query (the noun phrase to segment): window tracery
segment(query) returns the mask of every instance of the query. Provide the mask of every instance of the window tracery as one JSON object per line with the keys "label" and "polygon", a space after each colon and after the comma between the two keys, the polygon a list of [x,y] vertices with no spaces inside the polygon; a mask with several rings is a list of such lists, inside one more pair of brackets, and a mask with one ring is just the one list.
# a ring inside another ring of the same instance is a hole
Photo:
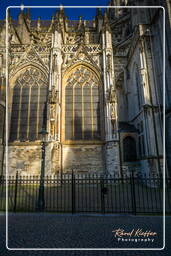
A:
{"label": "window tracery", "polygon": [[29,67],[18,77],[15,83],[13,90],[13,100],[12,107],[11,122],[11,126],[10,141],[16,141],[14,140],[24,141],[28,141],[26,140],[33,141],[39,139],[39,133],[42,127],[43,119],[43,112],[45,104],[47,97],[47,79],[44,73],[37,69],[38,68]]}
{"label": "window tracery", "polygon": [[81,65],[72,71],[66,82],[65,91],[65,140],[87,140],[100,139],[100,96],[99,83],[98,79],[92,70],[82,65]]}

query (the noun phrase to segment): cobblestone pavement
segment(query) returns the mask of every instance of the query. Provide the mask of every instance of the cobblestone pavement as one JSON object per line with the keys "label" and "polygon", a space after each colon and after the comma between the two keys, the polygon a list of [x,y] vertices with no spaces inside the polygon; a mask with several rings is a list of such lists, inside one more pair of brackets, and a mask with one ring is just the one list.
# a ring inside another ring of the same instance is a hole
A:
{"label": "cobblestone pavement", "polygon": [[[18,214],[9,214],[9,241],[8,246],[11,248],[33,248],[37,247],[42,248],[66,248],[64,247],[73,248],[108,248],[141,247],[162,247],[162,217],[152,216],[108,215],[75,215],[43,214]],[[42,255],[46,256],[53,255],[67,256],[72,255],[99,256],[103,255],[107,256],[118,255],[130,255],[137,256],[146,255],[152,256],[171,255],[171,217],[166,217],[166,247],[164,250],[152,251],[142,251],[138,250],[134,251],[111,251],[107,250],[101,251],[94,250],[86,251],[33,251],[35,250],[27,251],[10,251],[5,248],[5,216],[1,214],[0,217],[1,230],[0,237],[1,244],[0,245],[1,251],[0,255],[6,256],[11,255],[18,256],[29,255],[27,256]],[[153,242],[122,242],[117,240],[114,236],[113,230],[117,229],[121,228],[128,232],[132,230],[142,229],[143,231],[150,230],[157,233]]]}

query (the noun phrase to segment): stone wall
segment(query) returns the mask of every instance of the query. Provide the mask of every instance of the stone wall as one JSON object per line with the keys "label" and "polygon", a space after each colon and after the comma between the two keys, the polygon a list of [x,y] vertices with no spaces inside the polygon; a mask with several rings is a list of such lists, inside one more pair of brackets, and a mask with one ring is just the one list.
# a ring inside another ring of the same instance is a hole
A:
{"label": "stone wall", "polygon": [[54,141],[47,144],[46,146],[45,155],[46,160],[45,161],[45,174],[48,175],[54,175],[59,173],[60,171],[60,150],[59,143]]}
{"label": "stone wall", "polygon": [[92,173],[99,172],[103,173],[104,172],[103,159],[103,146],[101,145],[63,145],[62,149],[62,153],[63,173],[72,171],[72,168],[75,172],[79,172],[81,173],[85,172]]}
{"label": "stone wall", "polygon": [[41,147],[40,145],[18,146],[14,145],[16,146],[9,146],[8,149],[8,171],[9,175],[15,175],[17,170],[20,175],[38,175],[40,174],[41,160]]}
{"label": "stone wall", "polygon": [[106,151],[105,149],[106,157],[106,169],[107,173],[111,174],[116,173],[120,173],[120,166],[119,149],[118,142],[115,142],[111,141],[106,144]]}

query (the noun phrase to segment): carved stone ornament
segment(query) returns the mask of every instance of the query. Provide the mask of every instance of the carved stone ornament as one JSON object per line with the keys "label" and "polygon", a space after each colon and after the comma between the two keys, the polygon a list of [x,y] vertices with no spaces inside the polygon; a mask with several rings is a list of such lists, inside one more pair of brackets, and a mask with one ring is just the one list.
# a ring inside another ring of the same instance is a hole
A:
{"label": "carved stone ornament", "polygon": [[56,114],[56,105],[55,104],[51,104],[50,107],[50,118],[51,120],[55,120]]}
{"label": "carved stone ornament", "polygon": [[44,67],[42,68],[48,69],[48,60],[47,55],[43,56],[46,57],[43,59],[38,53],[35,49],[34,46],[30,45],[26,52],[21,55],[12,54],[11,57],[10,75],[11,76],[16,69],[16,67],[19,67],[20,65],[34,63],[39,64],[37,65]]}
{"label": "carved stone ornament", "polygon": [[116,103],[116,91],[112,85],[109,93],[109,102],[112,103]]}
{"label": "carved stone ornament", "polygon": [[119,73],[118,73],[116,78],[115,83],[116,88],[122,88],[124,81],[124,72],[123,71]]}
{"label": "carved stone ornament", "polygon": [[77,51],[73,54],[67,54],[63,53],[64,55],[64,60],[62,65],[63,67],[63,69],[65,69],[70,66],[78,62],[83,61],[88,63],[92,65],[97,68],[98,71],[100,67],[99,67],[98,63],[99,65],[99,59],[96,57],[95,61],[93,57],[96,55],[91,56],[88,52],[87,46],[80,44],[76,50]]}
{"label": "carved stone ornament", "polygon": [[111,86],[109,94],[109,101],[111,108],[111,121],[113,128],[114,131],[116,128],[116,105],[117,101],[116,96],[116,91],[113,86]]}
{"label": "carved stone ornament", "polygon": [[51,104],[50,107],[50,134],[52,138],[55,136],[55,130],[56,116],[56,105],[55,104]]}
{"label": "carved stone ornament", "polygon": [[111,106],[111,121],[113,128],[113,130],[116,130],[116,116],[115,103],[112,103]]}
{"label": "carved stone ornament", "polygon": [[56,104],[58,100],[58,91],[54,88],[56,87],[52,86],[52,90],[50,92],[49,90],[49,95],[48,100],[49,104]]}
{"label": "carved stone ornament", "polygon": [[56,104],[58,101],[58,92],[55,88],[54,86],[53,86],[51,91],[49,91],[48,100],[49,105],[50,117],[50,133],[51,139],[54,139],[55,137],[55,130],[56,130],[55,128],[57,123],[56,110]]}
{"label": "carved stone ornament", "polygon": [[107,56],[107,63],[106,68],[109,73],[112,69],[111,56],[109,53]]}

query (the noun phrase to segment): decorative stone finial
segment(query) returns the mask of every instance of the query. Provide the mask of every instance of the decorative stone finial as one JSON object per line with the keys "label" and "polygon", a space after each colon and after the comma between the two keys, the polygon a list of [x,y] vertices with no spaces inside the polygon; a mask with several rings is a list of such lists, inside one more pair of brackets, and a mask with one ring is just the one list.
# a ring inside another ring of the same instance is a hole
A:
{"label": "decorative stone finial", "polygon": [[28,19],[32,19],[31,18],[30,8],[27,8],[26,15]]}
{"label": "decorative stone finial", "polygon": [[22,13],[24,9],[24,4],[22,3],[20,7],[21,11]]}
{"label": "decorative stone finial", "polygon": [[98,18],[102,18],[103,14],[102,16],[102,9],[101,8],[97,8],[96,11],[96,17]]}
{"label": "decorative stone finial", "polygon": [[41,24],[40,19],[40,17],[38,17],[37,24],[37,30],[40,31]]}

